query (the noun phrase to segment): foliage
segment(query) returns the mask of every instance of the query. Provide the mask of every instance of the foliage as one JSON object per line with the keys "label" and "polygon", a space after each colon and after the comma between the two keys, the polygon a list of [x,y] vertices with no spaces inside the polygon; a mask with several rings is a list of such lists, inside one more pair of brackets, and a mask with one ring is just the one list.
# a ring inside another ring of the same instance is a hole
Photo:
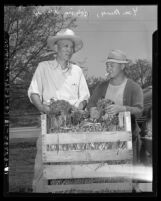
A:
{"label": "foliage", "polygon": [[108,105],[114,104],[114,102],[108,99],[100,99],[97,104],[97,108],[101,115],[104,115],[105,114],[105,110]]}
{"label": "foliage", "polygon": [[58,128],[60,131],[60,127],[66,126],[66,125],[70,126],[72,125],[76,125],[80,123],[87,117],[88,112],[82,111],[84,110],[79,110],[75,107],[69,104],[67,101],[63,100],[58,100],[56,101],[52,100],[50,106],[51,111],[49,115],[47,116],[49,117],[48,124],[48,128],[49,126],[51,130],[52,129]]}
{"label": "foliage", "polygon": [[49,113],[55,115],[55,116],[60,115],[67,115],[71,113],[73,108],[74,111],[74,106],[70,105],[67,101],[63,100],[59,100],[55,101],[53,100],[50,105],[51,112]]}
{"label": "foliage", "polygon": [[102,126],[107,127],[107,128],[111,126],[112,127],[114,125],[118,125],[118,119],[117,115],[111,115],[105,112],[106,107],[112,104],[114,104],[114,102],[108,99],[102,99],[98,101],[97,106],[97,110],[99,111],[100,115],[99,122],[103,123],[102,124]]}
{"label": "foliage", "polygon": [[[87,132],[94,131],[107,131],[113,129],[118,125],[118,117],[115,115],[113,116],[105,114],[105,107],[109,105],[113,104],[113,101],[103,99],[98,102],[96,110],[92,112],[91,111],[87,111],[79,110],[76,108],[72,106],[67,102],[63,100],[61,100],[53,101],[50,106],[51,110],[50,114],[48,115],[48,119],[47,124],[49,134],[50,133],[69,132],[67,131],[76,132],[84,132],[89,131]],[[98,118],[95,118],[95,117],[94,113],[98,111],[99,113]]]}
{"label": "foliage", "polygon": [[96,77],[92,76],[90,77],[88,76],[86,80],[87,80],[87,83],[91,96],[96,86],[100,83],[105,80],[106,79],[104,79],[101,77]]}
{"label": "foliage", "polygon": [[143,60],[139,59],[134,63],[130,62],[132,63],[126,67],[125,71],[128,77],[132,79],[138,83],[143,89],[151,85],[152,85],[152,66],[151,62],[148,61],[144,59]]}

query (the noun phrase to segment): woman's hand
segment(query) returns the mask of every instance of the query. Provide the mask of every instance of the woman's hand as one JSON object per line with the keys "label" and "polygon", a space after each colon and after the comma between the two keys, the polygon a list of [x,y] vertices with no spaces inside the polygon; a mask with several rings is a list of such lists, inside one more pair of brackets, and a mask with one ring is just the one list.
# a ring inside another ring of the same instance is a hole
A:
{"label": "woman's hand", "polygon": [[126,107],[125,106],[115,105],[117,104],[114,104],[107,106],[105,110],[107,111],[105,112],[111,115],[115,115],[119,113],[120,112],[125,112],[126,111]]}

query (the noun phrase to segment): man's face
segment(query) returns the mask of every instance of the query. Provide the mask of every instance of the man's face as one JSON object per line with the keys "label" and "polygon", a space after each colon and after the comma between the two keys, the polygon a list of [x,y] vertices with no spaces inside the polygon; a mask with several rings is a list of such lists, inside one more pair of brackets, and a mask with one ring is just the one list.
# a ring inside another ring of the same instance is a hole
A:
{"label": "man's face", "polygon": [[112,62],[106,62],[106,70],[108,74],[109,72],[109,76],[112,78],[115,78],[116,77],[121,73],[123,69],[123,65],[118,63]]}
{"label": "man's face", "polygon": [[57,55],[61,60],[68,61],[70,60],[73,54],[74,50],[74,45],[72,41],[70,40],[62,39],[64,40],[59,40],[57,43]]}

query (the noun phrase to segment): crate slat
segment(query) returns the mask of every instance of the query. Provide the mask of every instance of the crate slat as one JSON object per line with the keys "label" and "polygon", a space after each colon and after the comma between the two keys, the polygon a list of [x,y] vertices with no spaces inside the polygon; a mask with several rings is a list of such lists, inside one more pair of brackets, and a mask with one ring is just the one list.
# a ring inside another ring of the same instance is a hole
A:
{"label": "crate slat", "polygon": [[46,114],[42,114],[41,117],[41,133],[42,135],[46,135],[47,133],[47,115]]}
{"label": "crate slat", "polygon": [[66,162],[85,161],[99,161],[118,160],[127,160],[132,158],[132,150],[125,149],[121,150],[114,149],[112,150],[102,150],[104,151],[98,150],[93,150],[75,151],[57,151],[59,152],[53,151],[44,151],[42,159],[44,163],[53,162]]}
{"label": "crate slat", "polygon": [[124,112],[124,118],[125,130],[131,132],[131,117],[130,112]]}
{"label": "crate slat", "polygon": [[57,144],[58,141],[59,143],[60,144],[64,144],[81,143],[99,142],[109,142],[124,141],[128,141],[132,140],[131,132],[121,131],[114,131],[116,132],[111,131],[108,132],[91,132],[65,133],[55,133],[51,134],[51,133],[44,136],[44,139],[45,145],[48,144]]}
{"label": "crate slat", "polygon": [[47,191],[55,193],[68,191],[73,193],[74,191],[72,190],[75,190],[77,194],[78,192],[79,191],[85,193],[91,192],[95,193],[96,192],[104,191],[104,193],[109,192],[113,193],[126,192],[132,192],[132,183],[130,182],[126,182],[128,183],[99,183],[87,184],[83,184],[65,185],[50,185],[46,186]]}
{"label": "crate slat", "polygon": [[81,165],[77,164],[73,165],[48,165],[44,167],[43,174],[46,179],[60,179],[79,178],[99,178],[97,177],[106,178],[104,177],[115,178],[123,177],[126,179],[130,179],[132,178],[133,168],[130,164],[122,164],[112,165],[96,163],[97,164],[85,164]]}

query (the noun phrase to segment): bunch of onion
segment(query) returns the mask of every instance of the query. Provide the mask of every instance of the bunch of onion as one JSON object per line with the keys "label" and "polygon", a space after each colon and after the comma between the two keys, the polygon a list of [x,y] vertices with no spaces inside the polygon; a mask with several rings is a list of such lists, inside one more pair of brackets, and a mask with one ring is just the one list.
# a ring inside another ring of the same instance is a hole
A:
{"label": "bunch of onion", "polygon": [[[67,124],[70,124],[70,117],[72,113],[73,110],[75,110],[74,106],[70,105],[71,104],[64,100],[55,100],[57,101],[52,100],[50,106],[51,111],[50,112],[49,117],[51,120],[51,121],[55,119],[57,120],[53,122],[57,122],[56,128],[58,127],[65,126],[65,128]],[[53,126],[54,128],[54,125]]]}
{"label": "bunch of onion", "polygon": [[116,127],[117,124],[118,126],[118,116],[116,115],[112,115],[107,113],[106,111],[106,107],[110,105],[114,104],[114,102],[108,99],[102,99],[98,101],[97,105],[97,109],[100,114],[99,122],[101,122],[103,127],[105,127],[108,129],[106,130],[110,130],[114,128],[112,127]]}

